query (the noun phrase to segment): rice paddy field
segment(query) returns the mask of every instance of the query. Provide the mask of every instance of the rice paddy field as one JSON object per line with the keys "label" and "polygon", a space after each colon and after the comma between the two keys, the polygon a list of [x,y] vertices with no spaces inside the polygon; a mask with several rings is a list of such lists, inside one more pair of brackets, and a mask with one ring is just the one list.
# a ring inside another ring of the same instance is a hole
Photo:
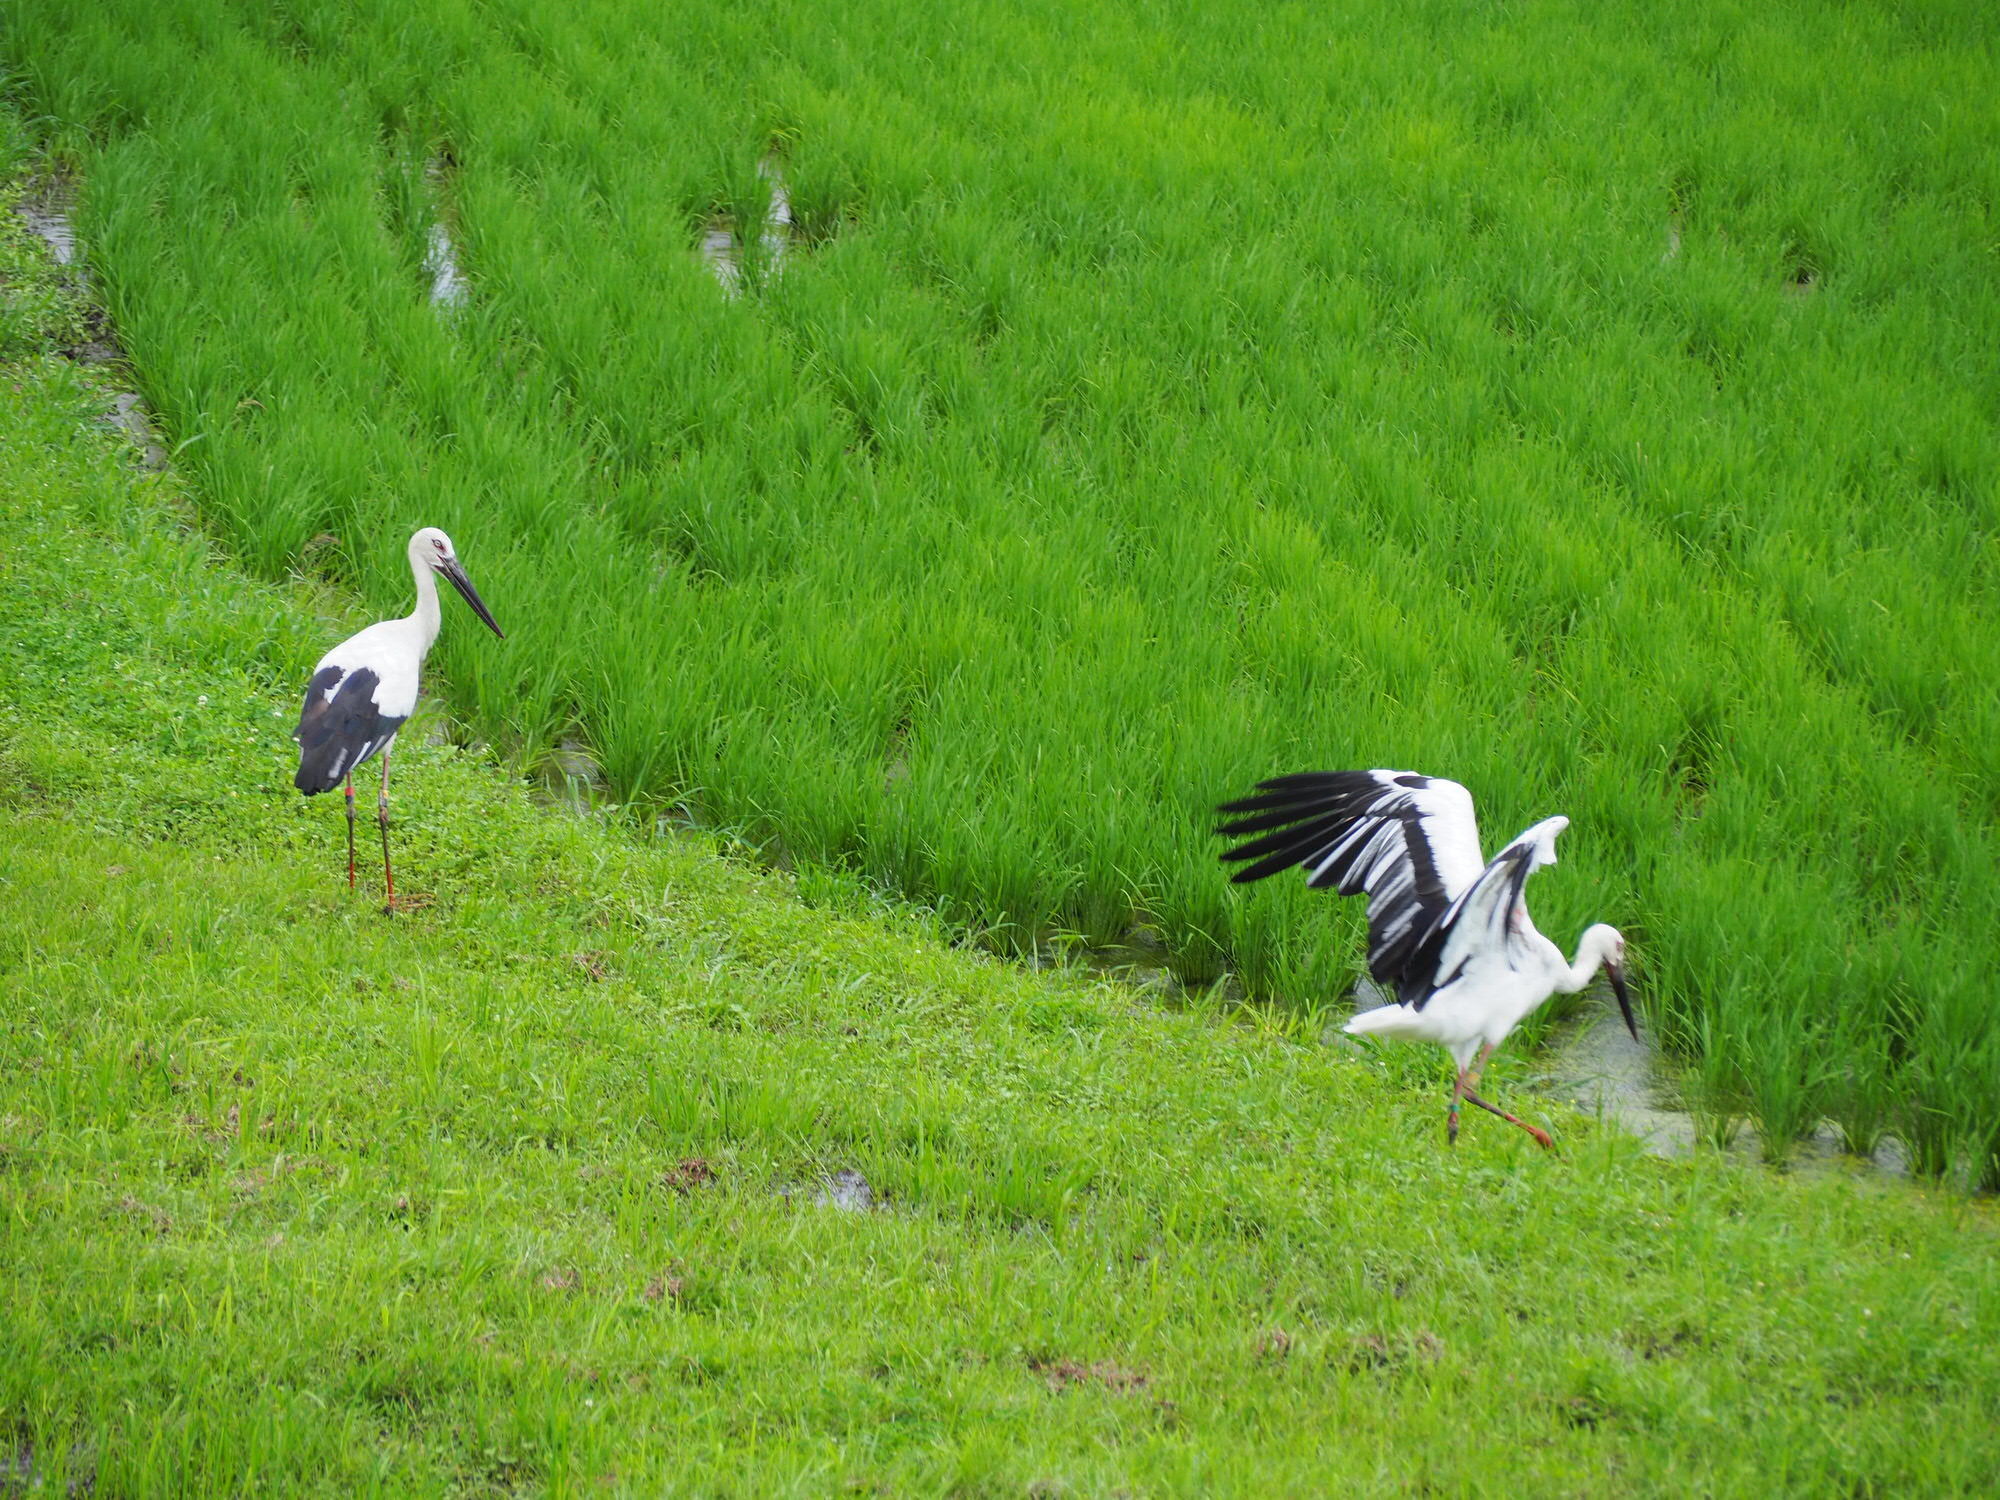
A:
{"label": "rice paddy field", "polygon": [[[1550,811],[1570,814],[1563,866],[1535,882],[1537,920],[1562,941],[1601,918],[1632,940],[1651,1028],[1683,1058],[1713,1120],[1753,1117],[1775,1151],[1830,1117],[1857,1152],[1894,1133],[1919,1169],[2000,1186],[2000,1029],[1993,1026],[1994,912],[2000,905],[1999,545],[2000,71],[1984,6],[1288,4],[991,3],[680,6],[511,0],[18,0],[0,42],[15,101],[70,172],[91,268],[208,526],[254,572],[311,575],[401,610],[404,538],[419,523],[450,529],[509,640],[447,630],[436,658],[476,734],[528,763],[569,736],[588,743],[624,803],[731,829],[830,888],[893,890],[1009,952],[1157,929],[1187,984],[1235,969],[1254,992],[1305,1007],[1333,1003],[1354,977],[1360,914],[1294,889],[1232,895],[1215,866],[1211,806],[1274,771],[1386,764],[1455,777],[1479,799],[1489,846]],[[701,247],[736,246],[726,279]]]}
{"label": "rice paddy field", "polygon": [[1517,1495],[1987,1495],[2000,1486],[2000,1204],[1840,1162],[1781,1173],[1714,1149],[1658,1160],[1625,1131],[1536,1092],[1531,1057],[1508,1048],[1489,1071],[1499,1097],[1556,1133],[1555,1152],[1482,1115],[1448,1151],[1433,1057],[1326,1046],[1289,1011],[1200,992],[1176,1003],[1080,965],[1036,971],[969,948],[952,922],[851,888],[835,911],[825,873],[756,871],[705,831],[663,830],[535,797],[497,756],[450,743],[448,699],[424,706],[397,755],[399,915],[344,885],[339,810],[290,787],[298,682],[360,600],[310,580],[254,581],[205,533],[182,475],[109,426],[127,370],[93,352],[107,331],[17,217],[24,132],[0,109],[0,1030],[0,1496],[527,1497]]}

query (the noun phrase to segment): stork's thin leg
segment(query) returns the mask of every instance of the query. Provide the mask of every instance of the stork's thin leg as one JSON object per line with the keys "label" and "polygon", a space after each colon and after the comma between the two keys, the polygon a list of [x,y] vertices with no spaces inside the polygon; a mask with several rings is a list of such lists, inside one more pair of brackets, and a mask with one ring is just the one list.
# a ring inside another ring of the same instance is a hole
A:
{"label": "stork's thin leg", "polygon": [[378,801],[378,821],[381,832],[384,862],[386,898],[385,913],[392,914],[395,908],[395,900],[389,848],[389,832],[390,820],[388,786],[390,752],[393,742],[382,751],[382,781]]}
{"label": "stork's thin leg", "polygon": [[1484,1067],[1495,1050],[1497,1044],[1490,1043],[1481,1049],[1470,1065],[1460,1076],[1460,1090],[1463,1095],[1469,1098],[1478,1085]]}
{"label": "stork's thin leg", "polygon": [[1465,1090],[1467,1075],[1463,1069],[1456,1072],[1455,1084],[1448,1112],[1447,1129],[1448,1145],[1455,1146],[1459,1128],[1460,1102]]}
{"label": "stork's thin leg", "polygon": [[354,889],[356,877],[354,792],[351,771],[346,782],[345,801],[348,841],[348,872],[350,891]]}
{"label": "stork's thin leg", "polygon": [[1464,1096],[1468,1101],[1525,1130],[1545,1149],[1552,1149],[1553,1141],[1547,1133],[1490,1103],[1468,1089]]}
{"label": "stork's thin leg", "polygon": [[1461,1074],[1453,1108],[1453,1125],[1456,1120],[1456,1100],[1458,1096],[1527,1131],[1544,1149],[1551,1149],[1554,1143],[1547,1133],[1488,1102],[1476,1094],[1474,1090],[1484,1066],[1494,1050],[1494,1044],[1489,1044],[1481,1050],[1470,1069]]}

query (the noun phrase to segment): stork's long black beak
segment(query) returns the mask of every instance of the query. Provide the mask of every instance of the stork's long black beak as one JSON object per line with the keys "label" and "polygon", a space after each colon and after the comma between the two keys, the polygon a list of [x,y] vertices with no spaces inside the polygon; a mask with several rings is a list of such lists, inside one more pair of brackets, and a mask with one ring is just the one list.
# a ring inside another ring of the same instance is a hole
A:
{"label": "stork's long black beak", "polygon": [[497,624],[464,570],[455,558],[447,558],[438,565],[439,569],[470,606],[478,617],[499,637],[504,639],[504,633]]}
{"label": "stork's long black beak", "polygon": [[1629,1031],[1635,1041],[1639,1040],[1627,986],[1619,962],[1608,962],[1606,966],[1606,972]]}

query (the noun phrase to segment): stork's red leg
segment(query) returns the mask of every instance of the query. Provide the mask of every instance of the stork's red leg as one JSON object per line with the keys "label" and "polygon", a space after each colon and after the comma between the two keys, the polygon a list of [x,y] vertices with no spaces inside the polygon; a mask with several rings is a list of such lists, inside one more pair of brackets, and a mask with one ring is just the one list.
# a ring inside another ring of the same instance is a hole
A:
{"label": "stork's red leg", "polygon": [[1553,1148],[1553,1141],[1547,1133],[1490,1103],[1468,1089],[1464,1096],[1468,1101],[1525,1130],[1545,1149]]}
{"label": "stork's red leg", "polygon": [[1448,1145],[1455,1146],[1459,1128],[1460,1102],[1465,1090],[1467,1075],[1463,1069],[1456,1072],[1455,1084],[1448,1112],[1447,1129]]}
{"label": "stork's red leg", "polygon": [[390,822],[388,789],[389,769],[389,751],[386,746],[382,755],[382,782],[378,800],[378,821],[381,833],[384,862],[386,898],[385,913],[392,914],[395,908],[395,900],[389,848],[389,826]]}
{"label": "stork's red leg", "polygon": [[[1547,1133],[1519,1119],[1478,1096],[1474,1090],[1486,1062],[1495,1050],[1492,1043],[1481,1050],[1470,1069],[1460,1075],[1458,1093],[1471,1103],[1525,1130],[1545,1149],[1551,1149],[1554,1143]],[[1454,1119],[1455,1124],[1456,1100],[1455,1094]]]}
{"label": "stork's red leg", "polygon": [[355,887],[356,876],[354,791],[350,771],[345,788],[345,802],[348,838],[348,875],[351,892]]}

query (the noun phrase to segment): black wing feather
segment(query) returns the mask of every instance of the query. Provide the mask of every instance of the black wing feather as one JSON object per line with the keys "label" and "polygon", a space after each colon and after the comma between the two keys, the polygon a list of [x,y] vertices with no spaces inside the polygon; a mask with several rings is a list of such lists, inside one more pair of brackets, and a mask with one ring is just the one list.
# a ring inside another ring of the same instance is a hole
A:
{"label": "black wing feather", "polygon": [[[1300,772],[1259,783],[1259,794],[1221,805],[1220,812],[1239,815],[1217,829],[1224,836],[1259,835],[1222,853],[1224,861],[1254,861],[1232,877],[1238,884],[1262,879],[1297,865],[1306,869],[1309,886],[1369,896],[1369,971],[1378,984],[1393,988],[1400,1001],[1420,1007],[1435,989],[1445,916],[1470,879],[1466,859],[1478,868],[1477,837],[1464,789],[1410,772]],[[1440,804],[1445,791],[1464,800],[1462,809],[1445,810]],[[1432,837],[1452,838],[1469,847],[1433,848]],[[1444,826],[1455,813],[1464,825]]]}
{"label": "black wing feather", "polygon": [[382,749],[408,717],[381,714],[373,698],[380,679],[374,670],[362,667],[349,673],[335,663],[321,668],[310,681],[296,734],[302,756],[294,785],[307,796],[334,789],[362,763]]}

